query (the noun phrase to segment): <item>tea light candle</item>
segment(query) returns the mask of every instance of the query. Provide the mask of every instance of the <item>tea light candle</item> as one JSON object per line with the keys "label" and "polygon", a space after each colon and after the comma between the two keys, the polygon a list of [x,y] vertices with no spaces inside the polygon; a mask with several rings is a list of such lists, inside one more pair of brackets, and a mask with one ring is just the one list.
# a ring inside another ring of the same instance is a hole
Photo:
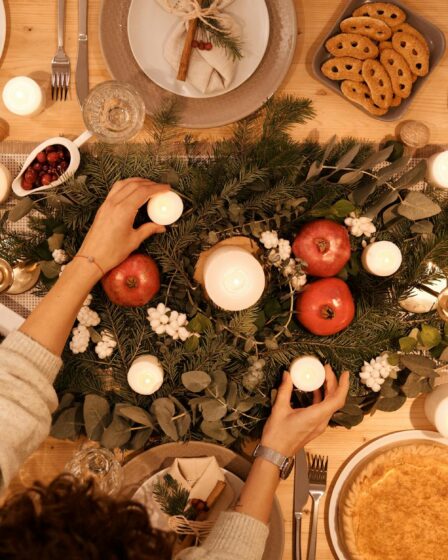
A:
{"label": "tea light candle", "polygon": [[432,392],[427,395],[424,406],[425,413],[428,419],[435,427],[440,434],[448,438],[448,383],[437,386]]}
{"label": "tea light candle", "polygon": [[325,380],[325,369],[322,363],[315,356],[302,356],[293,360],[290,367],[290,374],[294,385],[298,390],[309,392],[319,389],[323,384]]}
{"label": "tea light candle", "polygon": [[44,109],[45,103],[45,97],[43,92],[39,85],[35,81],[28,77],[24,76],[20,76],[11,79],[6,84],[3,90],[3,101],[7,109],[12,113],[22,116],[33,116],[38,114]]}
{"label": "tea light candle", "polygon": [[177,221],[182,215],[184,207],[181,197],[176,193],[172,191],[157,194],[148,201],[147,210],[149,218],[155,223],[161,225],[170,225]]}
{"label": "tea light candle", "polygon": [[164,378],[164,374],[162,366],[156,357],[151,355],[142,355],[133,361],[127,375],[127,379],[130,386],[135,392],[144,395],[149,395],[155,393],[162,386]]}
{"label": "tea light candle", "polygon": [[209,297],[217,306],[229,311],[237,311],[245,309],[255,304],[263,294],[265,287],[265,276],[263,268],[257,259],[246,250],[235,246],[224,246],[215,250],[207,259],[204,265],[204,285]]}
{"label": "tea light candle", "polygon": [[448,188],[448,151],[444,151],[433,155],[427,160],[427,165],[426,180],[433,185],[443,188]]}
{"label": "tea light candle", "polygon": [[368,245],[364,250],[362,256],[362,263],[365,270],[371,274],[383,277],[392,275],[400,268],[402,261],[402,254],[398,246],[389,241],[379,241]]}
{"label": "tea light candle", "polygon": [[0,203],[5,202],[8,198],[10,194],[11,190],[11,179],[12,181],[11,173],[8,168],[4,165],[0,163]]}

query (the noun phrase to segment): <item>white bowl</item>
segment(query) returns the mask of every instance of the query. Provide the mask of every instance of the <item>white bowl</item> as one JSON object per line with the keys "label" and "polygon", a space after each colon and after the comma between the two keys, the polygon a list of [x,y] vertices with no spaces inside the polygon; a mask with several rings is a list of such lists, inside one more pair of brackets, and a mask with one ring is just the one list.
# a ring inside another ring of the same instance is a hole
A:
{"label": "white bowl", "polygon": [[[92,132],[86,131],[73,141],[63,137],[54,137],[47,140],[38,145],[30,154],[26,160],[20,172],[12,183],[12,190],[18,197],[23,197],[56,187],[66,181],[68,177],[75,174],[80,164],[80,154],[79,147],[92,137]],[[42,151],[48,146],[57,144],[66,147],[70,154],[70,162],[68,167],[64,174],[48,185],[29,190],[23,189],[21,185],[21,178],[38,153]]]}

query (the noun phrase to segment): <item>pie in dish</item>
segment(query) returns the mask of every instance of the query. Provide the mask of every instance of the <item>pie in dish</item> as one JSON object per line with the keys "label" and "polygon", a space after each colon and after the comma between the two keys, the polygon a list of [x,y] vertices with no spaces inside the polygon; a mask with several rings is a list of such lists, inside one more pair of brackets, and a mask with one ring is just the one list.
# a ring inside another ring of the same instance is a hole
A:
{"label": "pie in dish", "polygon": [[435,444],[417,443],[398,447],[385,451],[365,464],[343,492],[339,507],[339,519],[343,538],[350,560],[448,560],[448,447]]}

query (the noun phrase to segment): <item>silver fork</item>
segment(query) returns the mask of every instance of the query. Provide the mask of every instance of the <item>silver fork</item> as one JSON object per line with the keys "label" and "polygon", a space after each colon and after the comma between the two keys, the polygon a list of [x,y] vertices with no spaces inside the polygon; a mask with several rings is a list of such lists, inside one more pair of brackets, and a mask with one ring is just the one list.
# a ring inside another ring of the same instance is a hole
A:
{"label": "silver fork", "polygon": [[326,486],[328,462],[328,457],[316,455],[307,454],[308,458],[308,462],[309,492],[313,501],[311,525],[307,558],[307,560],[315,560],[316,556],[317,532],[319,507],[320,501],[326,490]]}
{"label": "silver fork", "polygon": [[65,11],[65,0],[58,0],[58,47],[55,55],[52,60],[51,66],[52,70],[52,76],[51,80],[52,90],[52,100],[66,100],[70,81],[70,61],[64,50],[64,33]]}

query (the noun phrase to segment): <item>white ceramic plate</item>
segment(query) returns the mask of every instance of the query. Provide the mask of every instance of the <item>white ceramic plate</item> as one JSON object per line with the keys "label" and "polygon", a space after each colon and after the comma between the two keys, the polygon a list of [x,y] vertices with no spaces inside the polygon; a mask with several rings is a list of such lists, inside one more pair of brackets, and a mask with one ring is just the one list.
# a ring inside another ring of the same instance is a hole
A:
{"label": "white ceramic plate", "polygon": [[[162,512],[158,504],[152,496],[154,483],[169,470],[166,468],[156,473],[146,480],[138,489],[132,497],[132,498],[145,506],[148,511],[152,527],[164,531],[170,531],[168,524],[168,515]],[[228,470],[221,468],[227,483],[233,494],[233,501],[230,507],[232,507],[239,495],[244,484],[243,480]],[[219,510],[219,498],[216,504]]]}
{"label": "white ceramic plate", "polygon": [[163,52],[166,39],[179,21],[178,17],[165,11],[156,0],[132,0],[128,16],[128,38],[135,59],[142,70],[150,79],[161,87],[178,95],[195,98],[215,97],[226,93],[238,87],[252,75],[259,65],[265,53],[268,44],[270,27],[269,16],[265,0],[235,0],[226,11],[234,17],[242,28],[243,58],[238,62],[235,78],[227,89],[205,95],[187,82],[181,82],[176,79],[176,73],[165,59]]}
{"label": "white ceramic plate", "polygon": [[1,58],[3,52],[6,38],[6,17],[4,5],[3,0],[0,0],[0,56]]}
{"label": "white ceramic plate", "polygon": [[341,493],[348,478],[352,476],[354,471],[359,465],[363,461],[370,455],[374,453],[376,454],[383,448],[387,448],[424,441],[432,443],[444,444],[448,446],[448,439],[443,437],[437,432],[414,430],[405,431],[389,434],[378,439],[361,448],[345,465],[337,476],[331,493],[328,510],[328,525],[330,537],[330,541],[336,556],[339,560],[350,560],[344,552],[344,547],[341,541],[340,533],[338,523],[338,506]]}

